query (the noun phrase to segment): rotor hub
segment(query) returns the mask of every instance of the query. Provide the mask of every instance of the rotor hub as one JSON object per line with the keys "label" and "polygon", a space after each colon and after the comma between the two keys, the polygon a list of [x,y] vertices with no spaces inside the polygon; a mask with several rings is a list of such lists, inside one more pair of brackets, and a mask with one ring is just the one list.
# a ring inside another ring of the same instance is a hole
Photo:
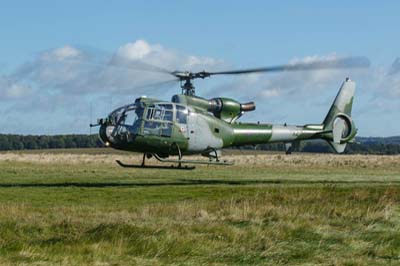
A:
{"label": "rotor hub", "polygon": [[195,88],[192,82],[193,79],[197,79],[199,78],[203,79],[210,76],[211,74],[205,71],[197,72],[195,73],[187,71],[173,71],[175,72],[171,72],[171,74],[178,78],[181,82],[182,94],[187,95],[191,95],[191,96],[195,95]]}
{"label": "rotor hub", "polygon": [[195,88],[190,79],[186,79],[184,83],[182,84],[181,82],[182,94],[187,95],[194,96],[195,94]]}

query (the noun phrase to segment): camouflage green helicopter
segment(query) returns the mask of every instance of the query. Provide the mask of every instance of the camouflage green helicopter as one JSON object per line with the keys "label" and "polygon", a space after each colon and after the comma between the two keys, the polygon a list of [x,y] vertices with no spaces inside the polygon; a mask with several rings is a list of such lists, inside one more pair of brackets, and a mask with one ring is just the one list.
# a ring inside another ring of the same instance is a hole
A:
{"label": "camouflage green helicopter", "polygon": [[[190,169],[195,167],[182,166],[188,164],[199,164],[228,165],[232,163],[220,159],[222,149],[234,146],[251,145],[280,142],[285,144],[286,152],[290,153],[293,146],[302,140],[313,139],[325,139],[338,154],[343,152],[347,144],[355,138],[357,129],[351,117],[352,106],[355,89],[355,83],[346,77],[334,101],[322,123],[301,125],[246,123],[236,121],[247,112],[254,111],[256,107],[254,102],[242,103],[230,98],[219,98],[205,99],[195,95],[195,88],[192,81],[196,79],[202,79],[217,75],[233,75],[268,72],[289,71],[300,71],[322,69],[369,67],[369,60],[363,57],[349,57],[327,61],[316,61],[309,63],[301,63],[278,66],[229,71],[211,72],[197,72],[179,71],[167,72],[181,82],[182,94],[174,95],[171,101],[164,101],[152,98],[142,97],[138,98],[133,102],[118,108],[110,113],[107,118],[98,119],[97,124],[92,126],[100,126],[99,135],[105,146],[121,150],[143,153],[143,160],[141,165],[131,165],[116,161],[122,167],[144,167]],[[147,166],[144,161],[153,157],[161,162],[177,164],[176,166]],[[201,154],[209,160],[184,160],[183,155]],[[179,156],[171,160],[170,156]]]}

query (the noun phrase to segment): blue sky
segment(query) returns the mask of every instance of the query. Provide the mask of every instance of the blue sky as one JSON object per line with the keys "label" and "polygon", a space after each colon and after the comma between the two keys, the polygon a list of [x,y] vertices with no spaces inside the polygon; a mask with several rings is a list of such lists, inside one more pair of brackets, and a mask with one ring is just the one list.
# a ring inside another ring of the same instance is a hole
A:
{"label": "blue sky", "polygon": [[[334,56],[365,55],[372,61],[371,69],[364,71],[352,70],[309,73],[290,73],[200,81],[196,83],[199,95],[207,97],[222,96],[255,101],[258,109],[241,120],[302,124],[322,121],[342,81],[347,75],[358,83],[353,115],[361,136],[387,136],[400,134],[398,115],[400,108],[400,74],[387,75],[399,53],[400,36],[398,32],[400,3],[396,1],[387,1],[380,3],[373,1],[278,1],[82,1],[2,1],[0,12],[0,48],[0,91],[1,133],[44,134],[73,133],[89,133],[90,104],[94,118],[103,116],[112,108],[129,101],[142,94],[167,99],[174,93],[180,91],[178,86],[163,89],[145,90],[131,89],[126,85],[141,78],[135,74],[107,73],[114,83],[104,77],[95,76],[97,69],[86,70],[80,66],[75,69],[62,67],[55,71],[53,66],[44,66],[43,58],[68,53],[92,51],[124,52],[163,66],[178,68],[195,66],[213,69],[251,67],[273,65],[311,58],[328,58]],[[127,87],[117,91],[119,85]]]}

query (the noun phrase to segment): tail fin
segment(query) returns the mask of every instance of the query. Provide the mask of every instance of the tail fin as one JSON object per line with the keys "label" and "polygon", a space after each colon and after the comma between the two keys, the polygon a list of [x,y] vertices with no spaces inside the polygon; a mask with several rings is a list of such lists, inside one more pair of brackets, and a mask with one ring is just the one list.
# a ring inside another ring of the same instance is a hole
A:
{"label": "tail fin", "polygon": [[325,132],[329,132],[325,138],[332,147],[336,152],[341,153],[345,150],[346,144],[354,138],[357,132],[357,130],[351,118],[351,113],[356,84],[348,78],[346,78],[341,87],[328,113],[323,122]]}

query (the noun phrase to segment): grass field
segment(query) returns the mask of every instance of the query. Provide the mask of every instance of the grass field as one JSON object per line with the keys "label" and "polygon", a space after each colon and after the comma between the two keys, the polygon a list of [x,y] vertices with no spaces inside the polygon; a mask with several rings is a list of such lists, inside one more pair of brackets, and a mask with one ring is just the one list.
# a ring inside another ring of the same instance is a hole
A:
{"label": "grass field", "polygon": [[230,152],[226,158],[236,162],[235,167],[203,166],[191,171],[122,169],[113,162],[116,158],[128,163],[140,161],[140,156],[120,152],[110,153],[104,150],[55,151],[0,153],[0,265],[374,265],[400,265],[400,156],[342,156],[314,154],[296,154],[289,156],[277,154]]}

